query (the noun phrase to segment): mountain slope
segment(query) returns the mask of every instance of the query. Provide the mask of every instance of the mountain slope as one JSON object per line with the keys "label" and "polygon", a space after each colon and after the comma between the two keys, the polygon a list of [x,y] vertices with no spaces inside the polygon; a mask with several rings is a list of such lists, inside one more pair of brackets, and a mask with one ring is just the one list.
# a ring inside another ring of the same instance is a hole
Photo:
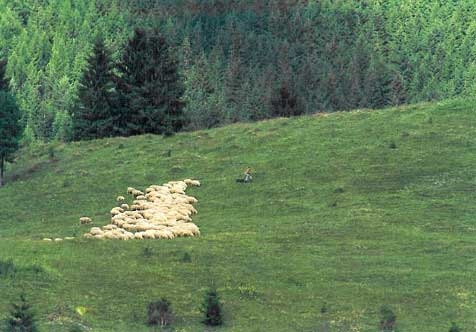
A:
{"label": "mountain slope", "polygon": [[[0,190],[0,261],[14,260],[16,274],[0,273],[0,315],[6,315],[9,304],[23,289],[33,303],[44,331],[62,331],[74,321],[81,322],[95,331],[150,331],[145,325],[146,304],[161,297],[171,300],[176,316],[177,331],[202,331],[200,308],[204,291],[211,283],[215,284],[224,302],[226,324],[221,331],[313,331],[328,323],[334,331],[375,331],[378,327],[380,306],[387,304],[395,311],[401,331],[446,331],[453,320],[468,331],[476,327],[475,263],[473,258],[476,251],[474,204],[476,183],[475,122],[474,101],[459,100],[376,111],[362,111],[266,121],[254,124],[240,124],[212,130],[180,134],[166,139],[150,135],[38,147],[23,152],[9,175],[10,184]],[[106,224],[117,195],[124,194],[128,186],[139,188],[187,177],[201,179],[202,187],[189,189],[188,193],[198,198],[196,221],[203,236],[165,241],[93,241],[80,238],[89,227],[77,225],[80,215],[92,216],[97,226]],[[253,185],[240,185],[234,181],[248,165],[255,170]],[[78,236],[74,241],[58,243],[43,242],[42,237]],[[74,310],[85,306],[88,310],[82,317]],[[184,253],[190,254],[191,262],[183,262]]]}

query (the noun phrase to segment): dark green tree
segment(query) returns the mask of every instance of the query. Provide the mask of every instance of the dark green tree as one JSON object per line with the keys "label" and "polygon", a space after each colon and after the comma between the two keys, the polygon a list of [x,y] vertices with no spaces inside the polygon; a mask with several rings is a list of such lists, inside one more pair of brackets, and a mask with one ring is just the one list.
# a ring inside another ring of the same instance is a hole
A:
{"label": "dark green tree", "polygon": [[205,295],[202,311],[204,313],[205,317],[203,321],[204,325],[214,326],[218,326],[223,324],[222,307],[219,296],[216,289],[209,289]]}
{"label": "dark green tree", "polygon": [[0,59],[0,91],[7,91],[9,90],[9,86],[8,81],[6,77],[7,60],[6,59],[2,59],[1,61]]}
{"label": "dark green tree", "polygon": [[396,319],[397,319],[396,315],[391,309],[391,308],[385,305],[381,307],[380,311],[381,317],[380,324],[380,328],[382,332],[394,332],[396,327]]}
{"label": "dark green tree", "polygon": [[271,107],[272,115],[278,117],[286,117],[295,116],[303,114],[304,110],[297,95],[293,90],[291,86],[286,82],[282,82],[281,86],[274,96],[271,101]]}
{"label": "dark green tree", "polygon": [[31,309],[31,305],[27,301],[23,293],[20,297],[20,302],[12,304],[12,308],[10,313],[10,317],[7,321],[6,332],[36,332],[37,330],[35,319],[34,315]]}
{"label": "dark green tree", "polygon": [[110,53],[104,44],[102,37],[97,37],[93,48],[93,52],[87,61],[88,65],[80,82],[79,91],[79,101],[73,113],[73,136],[75,140],[100,138],[119,134],[120,114],[116,105],[116,99],[114,68]]}
{"label": "dark green tree", "polygon": [[22,131],[20,120],[21,116],[20,111],[16,103],[15,98],[5,91],[0,91],[0,187],[4,185],[4,177],[5,165],[7,161],[12,161],[13,155],[19,148],[19,143]]}
{"label": "dark green tree", "polygon": [[173,315],[171,305],[169,301],[163,298],[159,301],[155,302],[151,302],[148,306],[148,322],[147,322],[149,326],[155,326],[160,325],[162,328],[171,324],[173,319]]}
{"label": "dark green tree", "polygon": [[164,36],[157,30],[136,29],[133,36],[128,42],[125,48],[122,59],[118,67],[120,75],[117,87],[120,94],[120,99],[128,135],[134,135],[147,133],[162,134],[180,131],[186,122],[183,113],[184,104],[181,100],[183,93],[183,87],[179,76],[177,60]]}
{"label": "dark green tree", "polygon": [[449,330],[449,332],[461,332],[461,330],[459,326],[454,322],[453,321]]}

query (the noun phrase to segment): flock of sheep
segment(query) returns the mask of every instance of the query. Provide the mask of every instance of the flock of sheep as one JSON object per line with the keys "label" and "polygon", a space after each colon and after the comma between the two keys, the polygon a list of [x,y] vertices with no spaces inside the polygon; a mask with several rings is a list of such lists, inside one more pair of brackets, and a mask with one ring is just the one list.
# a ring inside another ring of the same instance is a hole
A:
{"label": "flock of sheep", "polygon": [[[199,228],[192,221],[192,216],[198,212],[193,206],[197,199],[186,195],[185,192],[188,186],[200,186],[200,182],[196,180],[187,179],[182,181],[171,181],[162,185],[152,185],[143,192],[130,187],[127,192],[135,197],[131,205],[125,203],[125,197],[118,195],[117,200],[121,205],[111,210],[111,223],[101,228],[97,227],[92,227],[90,231],[84,235],[87,238],[128,240],[137,239],[171,239],[177,237],[183,237],[196,236],[200,234]],[[81,224],[87,224],[91,222],[91,218],[83,217],[80,220]]]}

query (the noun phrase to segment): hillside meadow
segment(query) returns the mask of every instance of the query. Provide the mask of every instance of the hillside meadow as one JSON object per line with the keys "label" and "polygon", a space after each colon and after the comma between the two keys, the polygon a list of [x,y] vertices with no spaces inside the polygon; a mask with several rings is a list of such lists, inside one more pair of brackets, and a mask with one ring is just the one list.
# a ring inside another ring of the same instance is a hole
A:
{"label": "hillside meadow", "polygon": [[[8,165],[7,185],[0,189],[0,318],[6,318],[10,306],[23,290],[34,307],[42,331],[68,331],[78,322],[93,331],[151,331],[145,324],[147,303],[165,297],[171,302],[175,314],[174,331],[192,332],[204,330],[200,308],[205,290],[211,285],[216,286],[223,302],[226,323],[216,331],[276,332],[321,331],[328,325],[331,331],[378,331],[381,305],[389,305],[396,314],[398,330],[403,332],[448,331],[453,320],[466,331],[476,330],[476,242],[475,205],[476,171],[475,100],[451,100],[382,110],[310,115],[291,119],[276,119],[252,124],[242,123],[216,129],[177,134],[167,138],[151,135],[60,144],[37,145],[21,151],[16,164]],[[117,195],[125,195],[128,186],[144,190],[147,186],[186,178],[200,179],[202,187],[188,189],[187,194],[197,197],[195,223],[200,227],[201,237],[169,240],[122,241],[88,240],[81,237],[91,227],[78,224],[81,216],[91,216],[96,227],[107,224]],[[247,185],[234,183],[248,165],[254,170],[254,183]],[[42,241],[44,237],[53,238],[75,236],[75,240],[53,243]],[[10,259],[15,271],[4,268]]]}

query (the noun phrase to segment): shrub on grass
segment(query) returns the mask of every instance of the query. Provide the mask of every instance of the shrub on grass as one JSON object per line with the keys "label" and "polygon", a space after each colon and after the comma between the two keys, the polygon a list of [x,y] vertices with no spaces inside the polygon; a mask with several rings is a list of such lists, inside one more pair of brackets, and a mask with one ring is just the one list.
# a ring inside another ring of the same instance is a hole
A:
{"label": "shrub on grass", "polygon": [[389,145],[389,148],[392,149],[396,149],[397,147],[396,143],[392,141]]}
{"label": "shrub on grass", "polygon": [[458,325],[454,322],[452,322],[452,324],[449,330],[449,332],[460,332],[462,331]]}
{"label": "shrub on grass", "polygon": [[26,300],[25,296],[22,294],[20,297],[20,303],[12,303],[12,309],[10,313],[10,317],[7,321],[6,328],[6,332],[34,332],[38,331],[36,325],[34,314],[31,310],[31,306]]}
{"label": "shrub on grass", "polygon": [[16,270],[16,268],[11,258],[7,260],[0,260],[0,277],[4,276],[10,276],[15,274]]}
{"label": "shrub on grass", "polygon": [[222,306],[216,289],[210,289],[206,292],[205,296],[202,311],[206,317],[203,321],[204,325],[214,326],[218,326],[223,324],[222,310]]}
{"label": "shrub on grass", "polygon": [[152,257],[153,253],[153,251],[151,247],[147,246],[148,247],[143,248],[142,253],[143,257],[148,258]]}
{"label": "shrub on grass", "polygon": [[321,307],[320,312],[322,314],[326,314],[328,311],[327,305],[325,304]]}
{"label": "shrub on grass", "polygon": [[335,189],[334,193],[339,193],[337,194],[343,193],[346,191],[341,187],[339,187]]}
{"label": "shrub on grass", "polygon": [[396,323],[396,318],[397,318],[394,312],[387,306],[382,306],[380,310],[381,315],[380,326],[382,332],[391,332],[395,331]]}
{"label": "shrub on grass", "polygon": [[181,262],[186,263],[190,263],[192,260],[191,255],[187,252],[185,252],[181,260]]}
{"label": "shrub on grass", "polygon": [[148,306],[148,326],[159,326],[163,327],[167,326],[171,324],[173,319],[172,309],[169,301],[163,298],[157,302],[151,302]]}

